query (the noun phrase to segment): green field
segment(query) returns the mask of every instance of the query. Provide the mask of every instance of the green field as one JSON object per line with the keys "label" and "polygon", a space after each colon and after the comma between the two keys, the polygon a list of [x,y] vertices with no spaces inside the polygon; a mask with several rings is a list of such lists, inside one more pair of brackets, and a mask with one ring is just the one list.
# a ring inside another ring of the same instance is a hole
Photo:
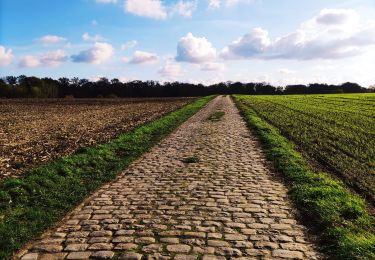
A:
{"label": "green field", "polygon": [[[365,200],[352,192],[341,181],[337,180],[330,174],[321,171],[321,167],[311,167],[308,162],[314,157],[323,155],[327,158],[326,162],[340,153],[336,152],[331,155],[325,152],[329,147],[331,140],[325,133],[319,135],[319,131],[327,131],[331,128],[338,129],[332,121],[339,125],[343,125],[347,122],[354,122],[350,119],[338,121],[336,115],[347,108],[336,108],[332,105],[330,110],[326,109],[317,116],[325,105],[340,103],[340,99],[350,98],[359,103],[364,103],[375,96],[280,96],[276,97],[266,96],[244,96],[236,95],[235,99],[244,119],[252,131],[259,137],[267,159],[273,162],[275,168],[281,175],[288,186],[290,197],[303,218],[306,225],[319,236],[319,246],[329,259],[375,259],[375,218],[369,214]],[[313,145],[317,142],[310,140],[308,136],[313,136],[321,143],[321,147]],[[350,131],[343,127],[341,133],[345,138],[345,131],[350,136]],[[348,176],[340,175],[346,180],[351,177],[354,181],[353,174]],[[319,98],[323,98],[324,104],[319,106]],[[367,180],[371,181],[371,176],[360,176]],[[357,170],[352,165],[345,163],[350,169]],[[345,146],[345,142],[336,142],[337,145]],[[343,166],[339,163],[328,167]],[[350,118],[350,112],[346,112],[348,118]],[[368,147],[370,152],[374,148]],[[365,102],[359,102],[365,98]],[[340,158],[346,158],[342,154]],[[367,138],[368,142],[373,141]],[[297,147],[294,143],[300,144]],[[306,115],[310,115],[308,120]]]}
{"label": "green field", "polygon": [[239,96],[238,99],[242,104],[251,108],[262,118],[280,130],[283,135],[295,143],[302,154],[339,176],[343,181],[358,191],[370,201],[375,202],[375,94],[343,94],[339,95],[298,95],[276,96]]}

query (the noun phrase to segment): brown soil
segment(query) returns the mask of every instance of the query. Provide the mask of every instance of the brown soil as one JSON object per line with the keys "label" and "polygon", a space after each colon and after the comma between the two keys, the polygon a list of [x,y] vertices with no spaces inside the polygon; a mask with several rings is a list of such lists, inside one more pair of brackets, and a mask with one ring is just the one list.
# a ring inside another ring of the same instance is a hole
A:
{"label": "brown soil", "polygon": [[20,100],[0,100],[0,180],[10,176],[19,176],[29,169],[55,158],[70,154],[80,148],[105,142],[114,137],[133,128],[174,110],[189,102],[190,98],[154,98],[152,99],[78,99],[68,100],[64,99]]}

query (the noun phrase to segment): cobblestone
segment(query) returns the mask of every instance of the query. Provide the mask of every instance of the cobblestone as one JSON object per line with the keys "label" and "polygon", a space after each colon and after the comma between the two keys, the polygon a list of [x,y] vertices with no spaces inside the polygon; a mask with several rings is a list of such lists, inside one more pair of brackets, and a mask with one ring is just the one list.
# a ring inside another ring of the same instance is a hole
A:
{"label": "cobblestone", "polygon": [[73,259],[77,260],[82,259],[88,259],[90,257],[91,253],[92,252],[73,252],[69,254],[68,253],[67,259],[71,259],[73,260]]}
{"label": "cobblestone", "polygon": [[[138,260],[143,259],[205,259],[319,259],[311,240],[306,234],[305,228],[296,221],[295,212],[287,197],[287,190],[267,162],[258,141],[247,128],[230,98],[221,96],[216,98],[205,107],[147,153],[134,162],[112,182],[103,186],[63,219],[60,225],[32,243],[18,255],[25,260],[54,259],[50,256],[61,256],[66,259],[112,259],[115,255],[120,259]],[[221,120],[213,122],[207,119],[212,113],[220,110],[225,113]],[[187,163],[186,158],[197,158],[197,162]]]}

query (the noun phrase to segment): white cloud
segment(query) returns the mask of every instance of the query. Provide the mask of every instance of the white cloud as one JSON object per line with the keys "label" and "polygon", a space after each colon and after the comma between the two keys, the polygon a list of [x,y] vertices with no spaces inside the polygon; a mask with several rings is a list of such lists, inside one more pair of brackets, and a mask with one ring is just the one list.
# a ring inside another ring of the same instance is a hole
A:
{"label": "white cloud", "polygon": [[212,62],[204,64],[201,66],[201,70],[204,71],[223,71],[225,69],[225,65],[223,63],[219,63]]}
{"label": "white cloud", "polygon": [[170,79],[174,79],[179,76],[180,76],[182,72],[181,67],[180,65],[169,60],[167,60],[163,67],[161,67],[158,71],[159,74],[166,78]]}
{"label": "white cloud", "polygon": [[52,51],[54,52],[49,52],[45,54],[40,57],[40,63],[44,66],[57,66],[68,59],[68,57],[65,53],[64,50],[58,49],[60,50]]}
{"label": "white cloud", "polygon": [[138,43],[136,40],[132,40],[127,42],[126,43],[121,45],[121,50],[125,50],[130,49],[135,47]]}
{"label": "white cloud", "polygon": [[177,53],[176,60],[178,61],[194,63],[205,63],[213,60],[216,56],[216,49],[212,45],[206,38],[202,37],[195,37],[190,31],[188,34],[180,39],[177,46]]}
{"label": "white cloud", "polygon": [[22,58],[19,63],[19,67],[24,67],[31,68],[40,66],[40,62],[38,58],[34,56],[30,55],[27,55]]}
{"label": "white cloud", "polygon": [[50,44],[57,43],[67,40],[64,38],[59,36],[53,35],[46,35],[38,39],[38,43],[39,42],[43,44]]}
{"label": "white cloud", "polygon": [[239,0],[227,0],[225,1],[224,1],[226,6],[233,6],[243,1]]}
{"label": "white cloud", "polygon": [[96,42],[93,47],[87,50],[82,51],[78,54],[76,55],[72,55],[71,58],[73,62],[84,62],[94,64],[100,64],[106,61],[113,56],[114,51],[113,47],[109,44],[108,43]]}
{"label": "white cloud", "polygon": [[12,53],[12,49],[8,48],[7,50],[4,46],[0,45],[0,66],[8,65],[12,62],[14,57]]}
{"label": "white cloud", "polygon": [[241,4],[249,4],[254,2],[254,0],[208,0],[208,5],[209,9],[217,9],[224,5],[224,6],[229,7],[236,6],[234,5]]}
{"label": "white cloud", "polygon": [[252,32],[241,37],[224,48],[221,52],[221,57],[228,59],[244,59],[248,58],[269,59],[295,59],[299,60],[320,59],[336,59],[345,58],[361,54],[371,47],[375,46],[375,25],[370,23],[359,23],[358,15],[354,10],[340,9],[324,9],[315,17],[303,23],[298,30],[281,37],[274,40],[270,39],[266,30],[258,28],[254,29]]}
{"label": "white cloud", "polygon": [[252,32],[244,35],[227,46],[222,50],[221,55],[224,58],[245,58],[252,57],[257,54],[262,53],[271,45],[271,41],[268,35],[267,31],[261,28],[254,28]]}
{"label": "white cloud", "polygon": [[125,12],[131,13],[135,15],[155,19],[165,19],[174,16],[178,16],[191,17],[193,13],[197,7],[197,0],[180,0],[173,4],[165,5],[166,1],[158,0],[126,0],[124,3],[124,8]]}
{"label": "white cloud", "polygon": [[82,36],[82,39],[85,41],[94,41],[92,42],[104,41],[105,39],[101,36],[97,34],[98,35],[93,35],[92,37],[89,33],[85,32]]}
{"label": "white cloud", "polygon": [[59,49],[59,50],[48,52],[44,54],[37,56],[29,55],[25,56],[21,59],[19,63],[19,67],[25,67],[29,68],[40,67],[49,66],[49,67],[53,66],[57,66],[61,64],[63,62],[67,61],[68,57],[65,53],[64,50]]}
{"label": "white cloud", "polygon": [[129,63],[134,64],[153,64],[157,62],[159,58],[158,58],[157,54],[153,53],[146,52],[142,51],[135,51],[134,54],[133,58],[129,61]]}
{"label": "white cloud", "polygon": [[101,75],[93,75],[89,77],[89,81],[93,82],[97,82],[98,81],[105,76]]}
{"label": "white cloud", "polygon": [[96,0],[97,3],[108,4],[115,4],[119,1],[115,0]]}
{"label": "white cloud", "polygon": [[208,0],[208,5],[209,9],[215,9],[220,8],[221,4],[221,0]]}
{"label": "white cloud", "polygon": [[323,9],[318,16],[314,18],[317,24],[330,25],[337,25],[350,24],[357,23],[359,20],[359,16],[357,12],[353,10],[349,9]]}
{"label": "white cloud", "polygon": [[139,16],[157,19],[165,19],[167,16],[167,11],[161,0],[126,0],[124,4],[124,7],[125,11],[133,14]]}
{"label": "white cloud", "polygon": [[298,31],[305,32],[306,36],[312,38],[317,36],[328,31],[330,33],[340,34],[343,36],[353,33],[359,30],[364,26],[360,24],[360,19],[359,15],[355,10],[349,9],[322,9],[318,15],[302,23]]}
{"label": "white cloud", "polygon": [[186,17],[191,17],[197,6],[197,2],[195,1],[184,1],[180,0],[178,3],[173,6],[172,7],[171,14],[175,14]]}

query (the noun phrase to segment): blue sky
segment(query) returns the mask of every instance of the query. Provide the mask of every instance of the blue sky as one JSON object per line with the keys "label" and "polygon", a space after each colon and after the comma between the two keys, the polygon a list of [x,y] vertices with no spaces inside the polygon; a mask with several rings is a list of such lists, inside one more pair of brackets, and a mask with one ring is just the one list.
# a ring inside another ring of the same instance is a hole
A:
{"label": "blue sky", "polygon": [[139,79],[146,80],[200,82],[208,84],[220,81],[265,81],[279,85],[317,82],[338,83],[354,81],[366,86],[375,84],[375,16],[375,0],[316,0],[312,1],[290,0],[167,0],[6,0],[0,0],[0,76],[25,74],[43,77],[79,77],[94,80],[99,77],[118,78],[123,81]]}

